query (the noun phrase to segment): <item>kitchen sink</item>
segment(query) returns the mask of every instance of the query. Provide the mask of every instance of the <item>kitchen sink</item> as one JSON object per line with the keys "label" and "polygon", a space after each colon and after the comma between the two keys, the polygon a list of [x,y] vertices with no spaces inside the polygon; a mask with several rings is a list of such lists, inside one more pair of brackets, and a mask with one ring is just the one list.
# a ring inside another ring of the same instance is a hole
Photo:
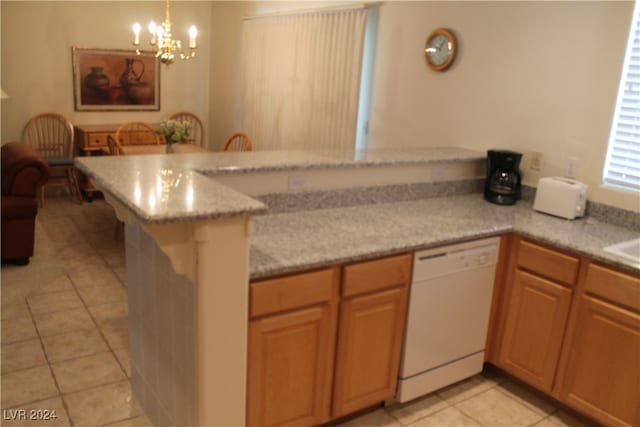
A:
{"label": "kitchen sink", "polygon": [[640,238],[635,239],[623,242],[608,246],[603,248],[605,252],[606,251],[614,254],[624,258],[631,261],[636,265],[640,266]]}

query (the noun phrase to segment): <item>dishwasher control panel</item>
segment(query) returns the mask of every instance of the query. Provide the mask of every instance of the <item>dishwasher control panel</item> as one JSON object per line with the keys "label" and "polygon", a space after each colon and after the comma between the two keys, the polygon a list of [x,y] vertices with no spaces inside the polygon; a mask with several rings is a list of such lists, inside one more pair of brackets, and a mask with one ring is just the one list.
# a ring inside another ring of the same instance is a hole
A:
{"label": "dishwasher control panel", "polygon": [[500,238],[496,237],[438,248],[430,249],[416,252],[415,257],[413,271],[413,281],[417,281],[436,277],[453,272],[457,272],[489,265],[497,265]]}

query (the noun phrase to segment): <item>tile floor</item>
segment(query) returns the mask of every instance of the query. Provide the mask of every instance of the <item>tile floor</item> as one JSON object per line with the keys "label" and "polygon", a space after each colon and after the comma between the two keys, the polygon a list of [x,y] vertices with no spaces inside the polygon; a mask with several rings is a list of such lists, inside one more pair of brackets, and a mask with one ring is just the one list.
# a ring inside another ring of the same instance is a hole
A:
{"label": "tile floor", "polygon": [[[78,205],[65,198],[49,198],[39,213],[36,228],[36,255],[27,267],[2,266],[1,342],[2,426],[151,426],[131,391],[129,380],[127,306],[123,242],[113,239],[115,219],[112,209],[102,200]],[[583,426],[584,422],[555,407],[504,377],[488,372],[447,388],[406,405],[378,409],[344,422],[343,426]],[[20,415],[19,409],[24,409],[28,419],[31,414],[45,416],[54,412],[57,418],[45,421],[11,419]]]}

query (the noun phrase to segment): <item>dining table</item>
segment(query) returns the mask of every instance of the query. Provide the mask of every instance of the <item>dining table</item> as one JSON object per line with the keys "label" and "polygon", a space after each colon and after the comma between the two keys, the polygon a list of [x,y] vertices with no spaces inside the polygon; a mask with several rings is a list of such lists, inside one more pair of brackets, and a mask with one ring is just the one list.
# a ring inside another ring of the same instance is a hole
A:
{"label": "dining table", "polygon": [[[131,155],[154,154],[165,154],[167,149],[167,144],[158,144],[156,145],[124,145],[120,146],[121,155]],[[207,152],[207,149],[194,144],[182,144],[178,143],[172,145],[173,153],[188,153]]]}

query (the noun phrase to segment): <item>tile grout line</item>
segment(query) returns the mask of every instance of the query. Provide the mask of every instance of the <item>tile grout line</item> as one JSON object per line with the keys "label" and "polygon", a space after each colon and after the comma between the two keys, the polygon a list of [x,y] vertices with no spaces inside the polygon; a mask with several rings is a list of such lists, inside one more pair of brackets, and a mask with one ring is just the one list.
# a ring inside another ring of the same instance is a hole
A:
{"label": "tile grout line", "polygon": [[[85,309],[88,313],[94,324],[99,334],[106,344],[108,350],[112,355],[120,368],[126,379],[129,379],[125,369],[115,353],[114,349],[109,341],[106,336],[105,336],[99,323],[96,319],[93,314],[89,309],[84,300],[79,296]],[[77,293],[77,287],[74,281],[70,277],[70,279],[75,290]],[[105,305],[110,303],[100,304]],[[128,312],[127,317],[128,319]]]}
{"label": "tile grout line", "polygon": [[[532,412],[536,414],[541,416],[542,418],[536,421],[535,424],[539,423],[539,422],[548,417],[552,414],[558,411],[558,408],[554,405],[549,402],[550,406],[553,406],[553,411],[548,414],[544,410],[537,408],[545,415],[541,415],[533,409],[528,405],[517,400],[509,394],[504,392],[499,389],[497,391],[508,398],[517,403],[523,406]],[[536,406],[531,403],[527,399],[521,398],[522,400],[535,407]]]}
{"label": "tile grout line", "polygon": [[[116,362],[127,380],[129,378],[124,367],[118,358],[111,344],[104,334],[101,326],[94,316],[89,307],[80,294],[78,287],[74,280],[69,275],[69,279],[75,291],[96,327],[102,339],[103,339]],[[94,244],[89,240],[85,238],[85,240],[91,248],[94,253],[98,255],[98,256],[111,272],[118,280],[123,287],[121,280],[113,270],[102,254],[97,250]],[[65,213],[76,231],[83,235],[82,231],[71,214],[70,216],[68,212],[65,208]],[[105,305],[110,303],[98,304],[101,305]],[[128,321],[128,311],[127,313],[127,323]]]}
{"label": "tile grout line", "polygon": [[[122,365],[116,355],[111,345],[104,334],[99,324],[78,290],[78,287],[69,273],[69,270],[65,262],[64,264],[64,269],[67,277],[72,286],[73,290],[91,319],[98,333],[105,343],[108,351],[104,353],[111,353],[112,357],[114,358],[125,378],[128,382],[128,377]],[[61,396],[61,398],[73,427],[74,423],[71,417],[65,397],[68,394],[70,394],[91,389],[93,387],[81,390],[77,390],[71,393],[63,394],[60,389],[58,383],[48,358],[45,353],[49,366]],[[70,216],[65,208],[65,213],[68,219],[76,231],[80,231],[75,221],[71,215]],[[97,252],[104,264],[109,265],[90,242],[85,239],[95,254]],[[98,387],[110,384],[109,383],[95,386]]]}
{"label": "tile grout line", "polygon": [[[393,414],[393,412],[385,407],[382,409],[392,418],[404,427],[406,427],[417,422],[421,420],[437,413],[452,406],[449,402],[437,395],[437,391],[435,391],[419,397],[413,400],[418,400],[427,399],[433,397],[435,397],[446,404],[446,407],[428,414],[422,417],[417,418],[408,424],[403,423],[400,419]],[[399,408],[403,408],[400,405]]]}
{"label": "tile grout line", "polygon": [[418,418],[407,424],[404,423],[397,418],[390,414],[396,421],[404,427],[408,427],[417,423],[420,421],[435,415],[445,410],[449,409],[453,407],[454,406],[450,404],[443,399],[440,400],[444,401],[447,405],[447,406],[422,417]]}
{"label": "tile grout line", "polygon": [[[71,283],[78,295],[97,328],[101,336],[106,343],[107,347],[108,347],[125,377],[130,382],[131,380],[125,369],[123,364],[117,356],[111,344],[104,334],[99,324],[89,309],[89,307],[79,293],[78,288],[74,280],[70,278]],[[95,254],[97,254],[111,272],[117,279],[127,293],[127,306],[128,304],[128,292],[127,288],[108,262],[96,247],[89,239],[85,239]],[[80,232],[82,231],[73,217],[69,215],[69,217],[74,227]],[[127,310],[127,331],[129,334],[128,327],[129,317],[128,308]],[[126,347],[128,352],[130,351],[130,347]]]}
{"label": "tile grout line", "polygon": [[48,356],[43,343],[42,338],[34,317],[31,306],[25,296],[25,302],[27,305],[31,319],[40,343],[41,349],[45,358],[51,376],[54,382],[56,388],[58,392],[58,397],[60,398],[63,407],[65,411],[71,427],[75,427],[73,421],[71,417],[69,409],[63,397],[59,384],[52,367]]}
{"label": "tile grout line", "polygon": [[[66,401],[64,397],[69,394],[77,393],[107,385],[122,382],[131,383],[124,368],[116,355],[114,350],[109,342],[104,335],[99,324],[80,295],[76,285],[70,276],[68,267],[65,264],[64,273],[59,277],[66,277],[72,285],[72,290],[81,302],[82,306],[89,315],[99,334],[106,344],[108,349],[105,353],[108,352],[112,354],[121,370],[124,375],[124,379],[114,382],[98,385],[69,393],[62,393],[55,373],[52,368],[52,364],[44,346],[43,338],[47,338],[62,335],[67,333],[81,331],[86,329],[75,329],[71,331],[67,331],[43,337],[35,320],[35,316],[31,305],[26,296],[23,299],[27,309],[28,316],[23,317],[28,318],[33,326],[36,333],[35,337],[10,342],[2,345],[8,345],[21,343],[38,339],[45,360],[45,364],[17,370],[11,372],[17,372],[42,366],[47,366],[57,391],[56,395],[47,396],[33,401],[20,403],[17,405],[28,405],[50,399],[54,398],[59,398],[66,413],[68,419],[72,427],[74,426],[74,422],[72,418]],[[126,289],[121,280],[110,265],[91,243],[89,243],[93,251],[100,257],[102,261],[116,277],[121,285]],[[49,292],[38,292],[37,295],[44,295],[70,291],[64,290]],[[47,313],[40,314],[45,315],[62,312],[69,309],[63,309]],[[57,362],[56,363],[72,360],[87,356],[88,355],[78,357]],[[74,220],[69,216],[69,221],[77,227]],[[12,319],[22,318],[19,316]],[[50,241],[55,242],[55,238]],[[2,319],[5,320],[13,320],[11,319]],[[54,246],[59,247],[54,243]],[[104,305],[109,303],[99,304]]]}
{"label": "tile grout line", "polygon": [[[95,326],[100,336],[106,344],[108,351],[115,360],[124,376],[125,379],[115,382],[97,385],[96,386],[66,394],[61,394],[64,406],[67,407],[67,403],[65,397],[66,395],[88,390],[108,385],[117,383],[121,381],[127,381],[130,385],[130,380],[122,364],[116,355],[109,341],[103,333],[101,326],[89,309],[89,307],[81,296],[75,281],[71,277],[71,275],[67,273],[68,278],[72,285],[72,287]],[[91,242],[85,239],[94,253],[98,255],[102,261],[115,276],[115,274],[108,263]],[[73,226],[75,227],[77,231],[81,231],[72,216],[68,214],[68,212],[65,208],[65,213]],[[68,415],[73,427],[73,421],[67,408]],[[66,264],[65,266],[65,271],[68,271]]]}

